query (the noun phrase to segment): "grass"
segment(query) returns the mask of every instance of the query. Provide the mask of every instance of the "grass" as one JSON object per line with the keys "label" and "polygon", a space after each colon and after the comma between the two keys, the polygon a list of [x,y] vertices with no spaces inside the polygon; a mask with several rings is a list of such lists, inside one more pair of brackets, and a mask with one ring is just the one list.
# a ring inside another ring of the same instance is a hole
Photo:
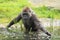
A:
{"label": "grass", "polygon": [[[2,22],[1,20],[4,20],[4,19],[7,20],[8,23],[8,20],[10,20],[16,17],[16,16],[19,15],[22,10],[24,6],[30,6],[34,11],[36,13],[37,17],[39,17],[39,18],[54,18],[54,19],[60,19],[60,16],[59,15],[60,15],[60,10],[57,9],[51,8],[50,7],[42,6],[42,7],[40,6],[40,7],[35,7],[32,4],[29,3],[29,4],[27,0],[23,1],[23,0],[2,0],[0,1],[0,20]],[[9,19],[7,20],[7,19]]]}
{"label": "grass", "polygon": [[[43,6],[41,7],[35,8],[37,7],[33,8],[32,6],[32,8],[37,16],[37,17],[42,18],[51,18],[56,19],[60,19],[60,15],[59,17],[60,13],[59,10],[60,12],[60,10],[54,9],[55,8],[49,9],[47,7]],[[10,20],[14,18],[18,15],[19,15],[22,10],[23,7],[19,8],[20,7],[15,8],[17,7],[9,7],[11,6],[4,8],[5,7],[1,8],[0,9],[0,19],[1,17],[0,21],[2,19],[3,21],[3,18],[7,20],[8,19],[9,20],[10,18]],[[13,16],[14,16],[14,17],[13,18]]]}

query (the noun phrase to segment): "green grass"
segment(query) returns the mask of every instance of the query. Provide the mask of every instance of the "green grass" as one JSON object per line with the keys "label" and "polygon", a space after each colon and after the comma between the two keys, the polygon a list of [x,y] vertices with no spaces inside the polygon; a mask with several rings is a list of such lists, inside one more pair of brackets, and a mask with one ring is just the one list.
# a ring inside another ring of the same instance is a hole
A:
{"label": "green grass", "polygon": [[35,13],[36,11],[37,16],[41,18],[41,17],[45,18],[43,17],[48,18],[55,18],[53,19],[57,18],[55,19],[60,19],[59,14],[60,16],[60,11],[59,13],[60,10],[55,9],[53,8],[49,8],[45,6],[41,6],[43,7],[34,8]]}
{"label": "green grass", "polygon": [[[51,18],[56,19],[60,19],[60,15],[59,17],[60,13],[59,10],[60,12],[60,10],[54,9],[55,8],[49,9],[48,8],[44,6],[42,7],[37,7],[39,8],[34,7],[34,9],[32,6],[32,8],[37,16],[37,17],[42,18]],[[22,10],[23,7],[19,6],[21,7],[17,6],[18,7],[12,6],[13,7],[8,6],[10,7],[1,7],[0,10],[0,17],[1,19],[0,20],[4,19],[8,20],[6,19],[10,20],[14,18],[18,15],[19,15]]]}
{"label": "green grass", "polygon": [[[55,18],[55,19],[60,19],[60,10],[57,9],[54,9],[54,8],[49,8],[45,6],[42,6],[42,7],[35,7],[35,6],[33,6],[32,4],[28,3],[28,0],[25,0],[23,1],[23,0],[2,0],[0,1],[0,20],[2,22],[1,20],[4,20],[4,19],[7,20],[8,23],[8,20],[10,20],[16,17],[16,16],[19,15],[22,10],[24,6],[30,6],[36,14],[38,18],[39,17],[39,18]],[[9,19],[7,20],[7,19]]]}

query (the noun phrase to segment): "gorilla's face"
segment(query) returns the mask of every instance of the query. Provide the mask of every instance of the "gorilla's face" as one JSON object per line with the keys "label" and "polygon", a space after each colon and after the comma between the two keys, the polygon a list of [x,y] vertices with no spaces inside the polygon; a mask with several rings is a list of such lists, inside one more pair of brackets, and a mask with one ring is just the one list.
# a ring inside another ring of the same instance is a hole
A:
{"label": "gorilla's face", "polygon": [[29,20],[31,17],[31,13],[25,12],[23,12],[22,17],[23,20]]}

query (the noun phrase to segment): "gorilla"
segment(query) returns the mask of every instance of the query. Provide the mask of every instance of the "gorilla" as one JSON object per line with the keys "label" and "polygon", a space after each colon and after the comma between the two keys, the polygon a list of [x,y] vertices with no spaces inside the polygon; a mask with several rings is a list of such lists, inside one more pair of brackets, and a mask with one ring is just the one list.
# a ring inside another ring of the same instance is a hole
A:
{"label": "gorilla", "polygon": [[19,15],[10,22],[7,26],[7,28],[11,27],[12,25],[20,21],[21,19],[23,23],[26,30],[25,32],[28,33],[31,31],[32,32],[36,32],[40,30],[49,36],[51,36],[51,35],[41,24],[41,23],[36,16],[31,8],[27,7],[25,7]]}

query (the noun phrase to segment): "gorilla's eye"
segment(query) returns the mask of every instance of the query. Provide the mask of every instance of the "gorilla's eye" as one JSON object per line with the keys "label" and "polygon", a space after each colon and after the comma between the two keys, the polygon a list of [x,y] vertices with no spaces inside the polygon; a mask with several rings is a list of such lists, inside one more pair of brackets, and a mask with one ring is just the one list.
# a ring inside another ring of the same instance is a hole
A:
{"label": "gorilla's eye", "polygon": [[23,13],[23,15],[28,15],[28,13]]}
{"label": "gorilla's eye", "polygon": [[28,14],[24,14],[22,15],[26,15]]}

